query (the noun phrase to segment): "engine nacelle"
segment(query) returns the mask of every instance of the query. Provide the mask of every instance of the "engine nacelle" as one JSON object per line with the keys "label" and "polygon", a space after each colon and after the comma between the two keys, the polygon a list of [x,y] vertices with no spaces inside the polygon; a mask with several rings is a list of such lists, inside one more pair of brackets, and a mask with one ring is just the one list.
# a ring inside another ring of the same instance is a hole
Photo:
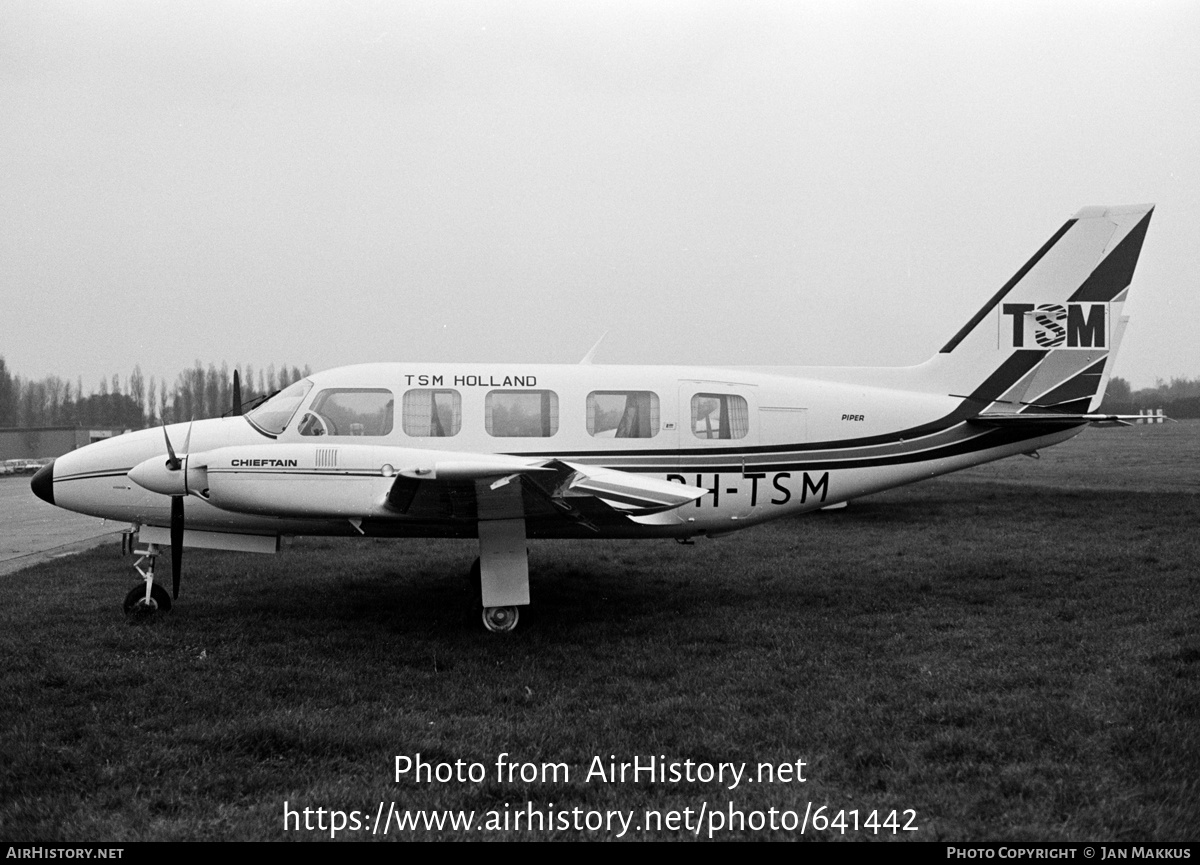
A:
{"label": "engine nacelle", "polygon": [[282,444],[226,447],[191,456],[192,465],[203,472],[204,488],[189,484],[191,491],[220,509],[241,513],[289,517],[358,519],[372,516],[402,518],[386,499],[398,476],[428,480],[479,480],[494,479],[526,471],[541,471],[545,460],[496,455],[463,454],[459,452],[322,442],[318,444]]}

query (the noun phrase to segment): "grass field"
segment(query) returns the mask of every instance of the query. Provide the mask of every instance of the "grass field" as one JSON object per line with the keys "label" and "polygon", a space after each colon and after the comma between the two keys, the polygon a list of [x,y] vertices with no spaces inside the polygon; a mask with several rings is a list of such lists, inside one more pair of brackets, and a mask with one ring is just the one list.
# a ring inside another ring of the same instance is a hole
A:
{"label": "grass field", "polygon": [[[134,580],[130,560],[107,548],[32,568],[0,581],[0,839],[298,839],[330,835],[283,830],[283,807],[376,811],[382,801],[403,808],[510,812],[526,806],[634,811],[639,825],[645,809],[754,810],[858,809],[860,819],[914,810],[916,831],[894,836],[927,840],[1197,840],[1200,831],[1200,424],[1090,432],[1035,461],[1019,458],[862,500],[843,510],[787,520],[690,547],[664,541],[532,543],[533,601],[511,636],[484,633],[462,587],[474,546],[468,542],[299,540],[275,558],[188,550],[182,596],[174,612],[151,623],[128,625],[119,604]],[[805,762],[803,782],[723,785],[715,781],[607,783],[584,776],[596,755],[757,764]],[[428,761],[477,761],[488,769],[483,783],[395,783],[394,757],[419,753]],[[568,764],[570,780],[501,783],[493,765],[503,751],[517,762]],[[608,838],[604,830],[408,832],[404,837]],[[799,831],[747,830],[716,838],[798,837]],[[691,832],[642,829],[625,838],[691,837]],[[806,838],[843,837],[808,825]],[[894,837],[861,829],[846,838]]]}

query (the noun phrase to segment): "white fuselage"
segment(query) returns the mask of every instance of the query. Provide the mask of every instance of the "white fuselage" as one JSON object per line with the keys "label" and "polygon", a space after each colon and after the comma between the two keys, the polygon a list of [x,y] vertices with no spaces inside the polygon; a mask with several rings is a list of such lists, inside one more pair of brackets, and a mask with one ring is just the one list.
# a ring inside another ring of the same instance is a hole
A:
{"label": "white fuselage", "polygon": [[[409,517],[388,504],[388,495],[399,474],[429,472],[435,464],[450,465],[457,454],[545,457],[620,470],[709,490],[694,503],[636,519],[620,516],[584,528],[565,520],[529,520],[529,536],[677,536],[725,532],[788,514],[812,510],[889,488],[1053,444],[1075,435],[1081,428],[1005,431],[974,426],[965,419],[977,409],[946,393],[774,374],[753,370],[654,366],[379,363],[336,369],[310,376],[312,385],[278,435],[267,435],[244,416],[172,425],[165,430],[177,452],[203,457],[213,491],[188,489],[186,522],[189,529],[254,534],[354,534],[371,528],[372,533],[415,536],[474,535],[474,525]],[[171,499],[131,481],[129,470],[166,452],[162,428],[133,432],[60,456],[53,470],[54,503],[70,510],[134,524],[167,525]],[[327,408],[320,426],[307,417],[341,393],[342,404],[357,402],[391,414],[386,422],[341,424]],[[505,410],[541,410],[542,426],[505,429]],[[604,420],[604,411],[626,405],[641,424]],[[187,474],[192,485],[209,482]]]}

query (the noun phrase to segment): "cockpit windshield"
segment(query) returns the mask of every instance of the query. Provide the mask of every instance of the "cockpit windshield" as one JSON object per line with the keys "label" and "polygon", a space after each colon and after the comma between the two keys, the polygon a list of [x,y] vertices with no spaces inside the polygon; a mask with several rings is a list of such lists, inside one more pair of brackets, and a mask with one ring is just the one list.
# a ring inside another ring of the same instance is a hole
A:
{"label": "cockpit windshield", "polygon": [[314,385],[311,381],[304,379],[293,384],[273,396],[247,414],[246,419],[260,431],[273,436],[281,434],[293,417],[304,398]]}

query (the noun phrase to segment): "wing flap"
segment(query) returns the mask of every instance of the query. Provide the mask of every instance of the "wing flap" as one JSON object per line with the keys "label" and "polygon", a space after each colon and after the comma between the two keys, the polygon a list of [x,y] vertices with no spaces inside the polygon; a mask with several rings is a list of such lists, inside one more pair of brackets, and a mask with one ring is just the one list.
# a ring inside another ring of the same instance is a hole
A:
{"label": "wing flap", "polygon": [[574,472],[566,482],[564,493],[568,495],[592,495],[617,510],[628,513],[646,514],[673,509],[691,503],[706,494],[707,490],[676,482],[671,482],[624,471],[584,465],[563,461],[562,464]]}

